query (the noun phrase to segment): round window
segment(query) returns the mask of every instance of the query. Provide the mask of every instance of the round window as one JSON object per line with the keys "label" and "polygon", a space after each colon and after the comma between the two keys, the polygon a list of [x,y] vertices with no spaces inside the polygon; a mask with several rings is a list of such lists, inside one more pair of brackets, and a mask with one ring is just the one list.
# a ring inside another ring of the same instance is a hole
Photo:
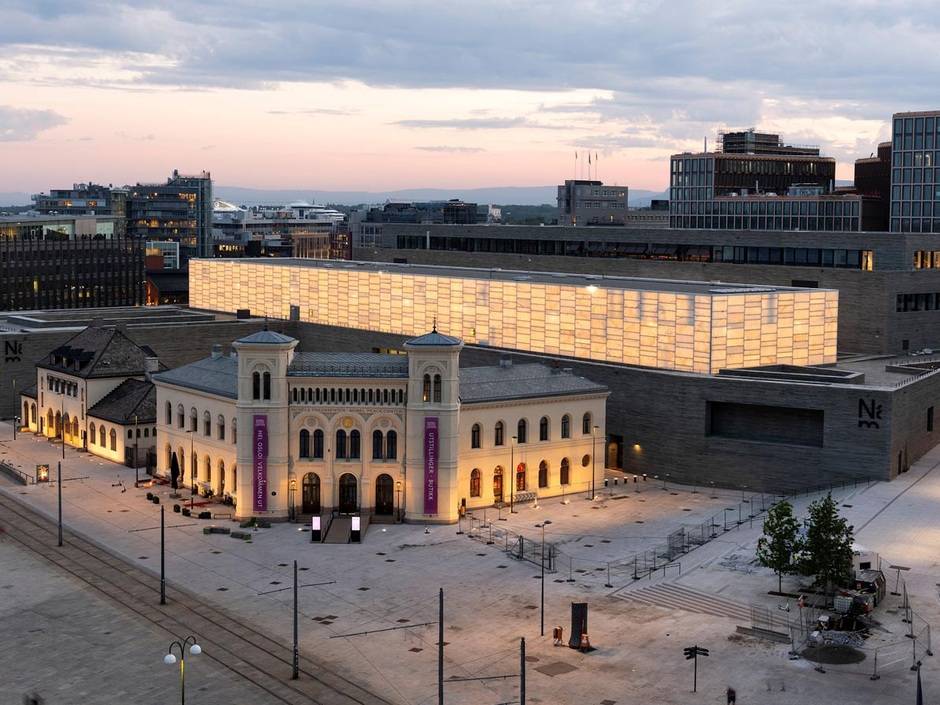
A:
{"label": "round window", "polygon": [[582,466],[585,467],[589,466],[591,462],[591,457],[589,454],[585,454],[582,459]]}

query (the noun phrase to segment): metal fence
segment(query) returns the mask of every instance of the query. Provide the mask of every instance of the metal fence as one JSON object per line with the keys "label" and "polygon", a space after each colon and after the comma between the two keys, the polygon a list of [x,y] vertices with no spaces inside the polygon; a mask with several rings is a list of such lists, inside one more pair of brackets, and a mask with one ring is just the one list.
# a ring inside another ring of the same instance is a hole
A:
{"label": "metal fence", "polygon": [[490,518],[478,518],[472,514],[468,514],[461,522],[461,529],[471,538],[499,548],[510,557],[519,560],[524,560],[540,566],[544,565],[546,572],[555,573],[558,551],[554,543],[547,542],[543,543],[539,540],[534,540],[496,524]]}

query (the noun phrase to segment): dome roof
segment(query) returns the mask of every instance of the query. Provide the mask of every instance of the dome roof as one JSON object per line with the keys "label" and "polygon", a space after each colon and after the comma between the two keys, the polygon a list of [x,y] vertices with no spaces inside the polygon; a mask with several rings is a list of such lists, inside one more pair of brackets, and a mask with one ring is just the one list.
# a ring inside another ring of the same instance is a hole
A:
{"label": "dome roof", "polygon": [[268,330],[262,330],[237,340],[236,343],[251,344],[280,344],[297,343],[295,339],[277,332]]}

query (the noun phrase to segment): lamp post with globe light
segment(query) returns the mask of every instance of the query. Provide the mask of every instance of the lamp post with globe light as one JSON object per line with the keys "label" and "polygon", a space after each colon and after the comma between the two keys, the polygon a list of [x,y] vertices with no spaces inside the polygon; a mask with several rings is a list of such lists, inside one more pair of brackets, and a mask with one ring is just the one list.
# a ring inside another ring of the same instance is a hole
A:
{"label": "lamp post with globe light", "polygon": [[173,665],[177,662],[177,658],[173,651],[175,646],[179,652],[180,689],[181,699],[181,705],[185,705],[185,657],[188,647],[188,653],[194,656],[201,654],[202,650],[196,641],[195,637],[191,635],[181,641],[177,640],[171,642],[168,649],[168,653],[164,657],[164,663],[168,665]]}

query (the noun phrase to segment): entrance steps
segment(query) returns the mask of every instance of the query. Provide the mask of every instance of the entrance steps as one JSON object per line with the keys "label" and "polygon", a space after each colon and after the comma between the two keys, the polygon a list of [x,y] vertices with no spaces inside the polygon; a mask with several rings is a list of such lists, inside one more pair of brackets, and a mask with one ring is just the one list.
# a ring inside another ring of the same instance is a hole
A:
{"label": "entrance steps", "polygon": [[652,586],[616,593],[615,597],[627,601],[646,605],[664,607],[750,622],[751,613],[748,605],[671,582],[664,582]]}
{"label": "entrance steps", "polygon": [[350,542],[352,519],[349,515],[338,515],[333,517],[323,541],[323,543],[336,544],[345,544]]}

